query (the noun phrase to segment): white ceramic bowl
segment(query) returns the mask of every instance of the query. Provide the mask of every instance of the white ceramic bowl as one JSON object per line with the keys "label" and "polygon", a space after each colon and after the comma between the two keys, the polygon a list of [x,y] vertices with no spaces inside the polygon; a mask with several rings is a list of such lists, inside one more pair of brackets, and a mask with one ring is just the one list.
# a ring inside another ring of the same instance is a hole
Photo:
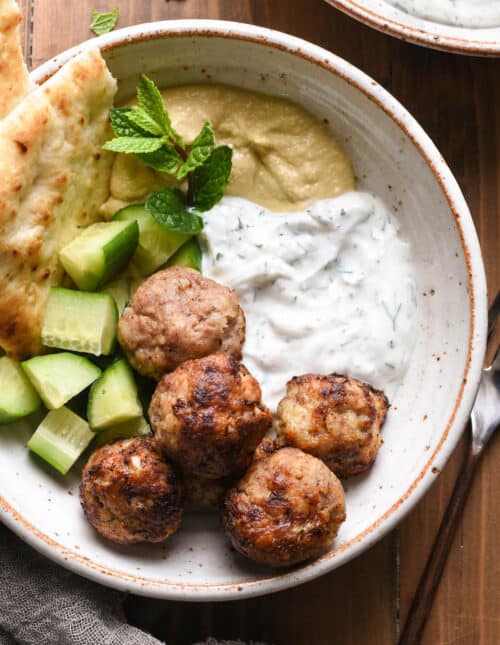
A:
{"label": "white ceramic bowl", "polygon": [[483,56],[500,56],[500,26],[491,28],[475,28],[454,26],[425,19],[407,13],[383,0],[325,0],[326,2],[371,27],[395,37],[427,47],[456,53]]}
{"label": "white ceramic bowl", "polygon": [[78,472],[64,479],[41,467],[23,446],[34,426],[24,422],[0,431],[0,513],[2,520],[31,545],[60,564],[101,583],[140,594],[171,599],[194,600],[233,599],[273,592],[309,580],[349,561],[393,528],[429,488],[457,443],[473,403],[484,355],[486,319],[486,286],[479,245],[469,211],[458,186],[435,146],[407,111],[377,83],[345,61],[316,46],[281,33],[242,24],[210,21],[171,21],[131,27],[92,40],[53,59],[32,73],[34,80],[41,82],[78,51],[99,45],[120,84],[119,100],[133,94],[138,73],[144,70],[163,86],[213,80],[291,98],[322,118],[327,118],[353,159],[360,186],[377,192],[397,213],[404,235],[411,240],[416,264],[419,312],[418,337],[408,373],[396,394],[384,434],[385,443],[372,471],[347,483],[347,518],[331,551],[315,561],[289,571],[271,571],[252,564],[230,550],[214,513],[188,514],[182,529],[162,547],[118,547],[100,539],[85,521],[78,502]]}

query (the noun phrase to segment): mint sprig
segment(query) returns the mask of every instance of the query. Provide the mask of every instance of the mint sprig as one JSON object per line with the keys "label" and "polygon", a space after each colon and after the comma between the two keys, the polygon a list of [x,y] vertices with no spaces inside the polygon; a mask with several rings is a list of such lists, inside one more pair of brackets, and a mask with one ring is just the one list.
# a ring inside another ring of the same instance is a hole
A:
{"label": "mint sprig", "polygon": [[129,137],[124,136],[110,141],[103,146],[105,150],[128,153],[149,153],[160,149],[164,142],[162,138],[153,138],[133,136]]}
{"label": "mint sprig", "polygon": [[160,128],[160,133],[178,142],[183,149],[185,147],[180,136],[172,128],[169,116],[164,106],[163,100],[159,91],[154,82],[142,73],[138,82],[137,89],[138,111],[141,111]]}
{"label": "mint sprig", "polygon": [[204,164],[196,168],[193,174],[193,183],[194,205],[197,210],[202,212],[210,210],[214,205],[220,201],[228,184],[232,167],[232,149],[228,146],[220,146],[215,148]]}
{"label": "mint sprig", "polygon": [[147,211],[151,214],[156,221],[169,230],[191,235],[196,235],[203,230],[203,221],[201,217],[195,213],[188,210],[186,202],[186,196],[180,189],[172,188],[165,188],[151,193],[146,202],[145,207]]}
{"label": "mint sprig", "polygon": [[113,108],[108,111],[112,129],[117,138],[124,137],[145,137],[149,136],[148,132],[140,127],[133,123],[129,117],[132,108],[128,107],[122,107],[118,108]]}
{"label": "mint sprig", "polygon": [[177,179],[180,180],[184,179],[188,174],[206,162],[210,156],[215,146],[215,137],[212,125],[210,122],[206,122],[193,143],[186,161],[182,164],[177,173]]}
{"label": "mint sprig", "polygon": [[132,122],[136,127],[152,135],[161,136],[165,134],[164,130],[161,125],[156,122],[143,108],[137,107],[132,107],[127,114],[128,120]]}
{"label": "mint sprig", "polygon": [[175,175],[181,159],[179,154],[175,148],[171,145],[163,144],[163,146],[158,150],[152,153],[138,154],[137,155],[145,164],[157,171]]}
{"label": "mint sprig", "polygon": [[119,8],[114,8],[111,12],[101,13],[96,10],[92,10],[92,22],[89,28],[98,36],[110,32],[115,28],[119,17]]}
{"label": "mint sprig", "polygon": [[191,146],[187,146],[173,127],[159,91],[152,80],[142,73],[137,84],[137,106],[110,109],[110,121],[115,137],[104,145],[104,149],[121,153],[135,154],[147,165],[158,171],[174,175],[178,181],[187,180],[187,191],[185,195],[180,189],[164,189],[150,194],[145,207],[157,221],[169,230],[195,235],[203,229],[203,221],[195,211],[203,212],[209,210],[221,199],[229,181],[232,165],[232,150],[227,146],[216,147],[214,131],[211,123],[207,121]]}

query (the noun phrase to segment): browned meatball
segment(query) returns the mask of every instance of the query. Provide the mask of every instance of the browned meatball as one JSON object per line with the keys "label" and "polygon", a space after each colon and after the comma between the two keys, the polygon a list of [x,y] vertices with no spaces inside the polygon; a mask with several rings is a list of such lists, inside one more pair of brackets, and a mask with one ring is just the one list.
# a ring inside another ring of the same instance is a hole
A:
{"label": "browned meatball", "polygon": [[319,555],[331,546],[341,524],[345,519],[345,502],[343,489],[338,479],[323,462],[297,449],[284,448],[254,462],[242,480],[226,494],[223,511],[223,521],[225,529],[235,549],[244,555],[262,564],[274,567],[288,566]]}
{"label": "browned meatball", "polygon": [[87,519],[94,528],[104,537],[116,543],[127,544],[143,542],[161,542],[175,532],[181,523],[182,509],[182,487],[180,479],[172,466],[163,460],[153,437],[135,437],[137,438],[121,439],[103,445],[92,454],[83,471],[80,492],[80,501]]}
{"label": "browned meatball", "polygon": [[226,479],[209,479],[192,475],[185,475],[184,479],[185,491],[185,497],[186,503],[196,508],[211,508],[220,506],[223,502],[225,493],[228,486]]}
{"label": "browned meatball", "polygon": [[267,456],[271,454],[281,447],[283,447],[281,440],[274,436],[266,435],[258,445],[255,451],[253,456],[253,460],[257,460]]}
{"label": "browned meatball", "polygon": [[389,405],[384,393],[357,379],[343,375],[333,374],[324,376],[307,374],[291,379],[287,385],[287,394],[279,403],[275,425],[275,429],[279,438],[284,444],[293,446],[324,460],[334,473],[341,477],[349,477],[360,473],[368,469],[375,459],[381,443],[380,430],[385,420]]}
{"label": "browned meatball", "polygon": [[157,439],[165,454],[175,462],[185,472],[211,479],[216,479],[240,472],[247,466],[257,445],[272,423],[271,412],[262,404],[260,386],[247,369],[232,356],[221,353],[183,363],[173,372],[164,376],[154,392],[149,410],[149,418]]}
{"label": "browned meatball", "polygon": [[234,291],[202,276],[199,272],[185,267],[174,266],[154,274],[137,289],[118,322],[118,339],[129,361],[138,372],[157,380],[166,372],[170,371],[186,360],[198,358],[220,351],[228,353],[240,359],[242,346],[245,338],[245,318]]}

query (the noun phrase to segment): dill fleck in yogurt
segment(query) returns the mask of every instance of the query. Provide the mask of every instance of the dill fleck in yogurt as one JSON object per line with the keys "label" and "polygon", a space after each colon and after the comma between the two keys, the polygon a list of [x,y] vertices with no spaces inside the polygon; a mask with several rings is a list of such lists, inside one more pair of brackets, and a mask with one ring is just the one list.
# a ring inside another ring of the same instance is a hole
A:
{"label": "dill fleck in yogurt", "polygon": [[483,28],[500,26],[500,0],[385,0],[390,4],[401,10],[418,17],[441,23],[459,27],[472,28]]}
{"label": "dill fleck in yogurt", "polygon": [[273,213],[245,199],[227,196],[206,215],[203,235],[203,274],[237,290],[247,321],[247,331],[242,360],[261,384],[265,401],[273,410],[283,395],[287,380],[297,374],[342,372],[366,380],[391,395],[404,376],[415,337],[416,314],[416,291],[410,247],[399,235],[397,222],[380,199],[369,193],[353,191],[336,198],[317,201],[305,211],[289,213]]}

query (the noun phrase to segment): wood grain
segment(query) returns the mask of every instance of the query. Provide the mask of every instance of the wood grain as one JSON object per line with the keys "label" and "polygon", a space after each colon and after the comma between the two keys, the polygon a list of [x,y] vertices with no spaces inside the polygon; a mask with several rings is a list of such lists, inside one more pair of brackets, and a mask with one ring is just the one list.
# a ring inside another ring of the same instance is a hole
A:
{"label": "wood grain", "polygon": [[396,615],[390,610],[392,597],[397,593],[394,585],[395,537],[385,540],[353,562],[341,569],[303,586],[266,597],[237,602],[200,604],[170,603],[134,598],[127,603],[128,614],[134,623],[145,628],[153,626],[155,634],[170,644],[187,645],[204,639],[209,635],[222,639],[262,640],[275,645],[331,645],[335,643],[346,645],[392,645],[396,640]]}
{"label": "wood grain", "polygon": [[[470,206],[479,234],[487,270],[491,300],[500,286],[499,237],[498,221],[500,209],[498,185],[500,140],[500,121],[494,107],[500,97],[492,78],[500,72],[500,61],[465,58],[423,50],[397,42],[393,56],[403,64],[394,65],[392,90],[410,109],[437,143],[458,179]],[[500,457],[500,443],[494,440],[488,449],[476,480],[435,601],[435,606],[425,633],[424,644],[453,643],[468,645],[493,645],[499,642],[500,589],[498,583],[500,561],[494,545],[499,535],[500,512],[494,493],[500,484],[498,469],[493,465]],[[451,492],[457,471],[461,464],[465,444],[463,443],[434,487],[402,526],[400,562],[401,582],[401,618],[404,618]]]}
{"label": "wood grain", "polygon": [[[294,34],[323,46],[356,64],[397,96],[421,123],[442,151],[465,193],[478,229],[488,275],[491,296],[500,286],[500,112],[500,61],[475,59],[434,52],[401,42],[364,27],[318,0],[21,0],[27,16],[31,9],[34,24],[30,59],[34,67],[60,51],[92,36],[88,28],[91,9],[108,10],[117,5],[120,9],[119,26],[161,19],[186,18],[217,18],[252,22]],[[399,618],[404,619],[466,448],[463,441],[436,484],[397,532],[342,569],[302,587],[265,598],[221,604],[190,604],[155,602],[132,597],[127,605],[130,618],[172,644],[183,645],[211,634],[220,638],[266,639],[276,645],[326,645],[334,642],[346,645],[389,645],[396,642]],[[494,466],[500,458],[500,441],[493,441],[481,465],[423,640],[423,645],[497,645],[500,641],[500,556],[496,549],[500,527],[500,506],[494,501],[500,486],[500,470]],[[29,29],[25,25],[23,41],[29,48]]]}
{"label": "wood grain", "polygon": [[31,68],[31,54],[32,16],[32,0],[18,0],[18,4],[23,16],[20,29],[21,35],[21,42],[26,62],[29,68]]}

